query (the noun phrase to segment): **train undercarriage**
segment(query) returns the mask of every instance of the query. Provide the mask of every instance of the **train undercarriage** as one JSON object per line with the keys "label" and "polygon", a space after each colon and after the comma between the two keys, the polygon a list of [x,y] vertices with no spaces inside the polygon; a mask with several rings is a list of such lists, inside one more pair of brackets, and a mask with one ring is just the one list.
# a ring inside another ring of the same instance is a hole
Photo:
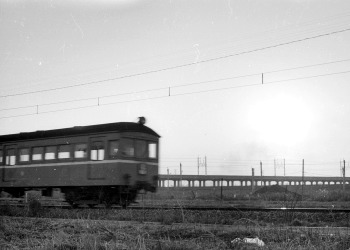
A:
{"label": "train undercarriage", "polygon": [[[64,196],[65,200],[74,208],[84,205],[91,207],[102,204],[107,208],[109,208],[113,205],[117,205],[121,206],[125,208],[135,201],[137,195],[140,190],[155,192],[156,188],[147,183],[138,183],[134,186],[88,186],[80,187],[78,186],[60,187],[61,192]],[[10,187],[2,190],[8,193],[11,197],[18,198],[24,197],[26,192],[31,190],[35,190],[40,191],[42,196],[50,197],[53,193],[53,188],[28,188]],[[54,187],[57,189],[58,187]]]}
{"label": "train undercarriage", "polygon": [[95,186],[91,187],[70,187],[62,188],[61,192],[65,194],[65,199],[74,209],[80,205],[88,205],[89,207],[93,207],[97,205],[102,204],[107,208],[109,208],[113,205],[119,205],[125,208],[132,202],[134,202],[136,198],[138,190],[127,186]]}

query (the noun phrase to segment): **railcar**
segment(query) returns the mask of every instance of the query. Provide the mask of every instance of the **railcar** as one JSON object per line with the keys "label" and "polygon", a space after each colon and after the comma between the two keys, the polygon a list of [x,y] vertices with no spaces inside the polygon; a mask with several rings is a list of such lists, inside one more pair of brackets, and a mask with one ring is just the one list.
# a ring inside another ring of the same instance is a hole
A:
{"label": "railcar", "polygon": [[141,117],[138,123],[128,122],[121,122],[42,131],[5,135],[0,136],[0,190],[8,193],[14,197],[22,197],[27,190],[41,190],[43,195],[50,196],[53,190],[59,188],[64,195],[67,202],[74,207],[83,204],[94,206],[98,204],[104,204],[108,207],[114,204],[125,206],[133,202],[140,190],[155,192],[157,187],[158,175],[159,135],[153,130],[145,125],[145,118]]}

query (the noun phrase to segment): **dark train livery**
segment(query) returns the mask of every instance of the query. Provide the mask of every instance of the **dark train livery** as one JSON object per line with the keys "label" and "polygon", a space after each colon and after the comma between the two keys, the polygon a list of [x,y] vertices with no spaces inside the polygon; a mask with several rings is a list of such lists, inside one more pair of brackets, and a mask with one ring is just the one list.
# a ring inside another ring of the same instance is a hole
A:
{"label": "dark train livery", "polygon": [[155,192],[157,187],[158,173],[159,135],[144,124],[146,120],[141,116],[139,123],[124,122],[41,131],[0,136],[0,190],[8,193],[15,197],[22,197],[26,190],[42,190],[43,195],[51,195],[54,188],[60,188],[66,199],[73,207],[82,204],[93,206],[101,203],[110,206],[114,204],[126,206],[136,198],[137,193],[141,190]]}

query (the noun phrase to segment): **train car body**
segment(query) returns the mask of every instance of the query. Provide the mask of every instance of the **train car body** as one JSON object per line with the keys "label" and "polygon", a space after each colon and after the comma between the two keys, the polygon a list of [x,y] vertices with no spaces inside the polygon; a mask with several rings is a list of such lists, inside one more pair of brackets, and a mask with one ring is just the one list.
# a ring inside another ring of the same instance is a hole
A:
{"label": "train car body", "polygon": [[120,122],[105,124],[16,134],[0,136],[0,191],[4,191],[15,197],[21,197],[26,190],[35,189],[42,190],[44,194],[50,194],[54,188],[60,188],[69,203],[74,206],[85,203],[92,206],[101,203],[108,205],[119,204],[125,206],[135,200],[137,192],[141,190],[154,192],[157,186],[158,176],[159,135],[151,129],[141,123]]}

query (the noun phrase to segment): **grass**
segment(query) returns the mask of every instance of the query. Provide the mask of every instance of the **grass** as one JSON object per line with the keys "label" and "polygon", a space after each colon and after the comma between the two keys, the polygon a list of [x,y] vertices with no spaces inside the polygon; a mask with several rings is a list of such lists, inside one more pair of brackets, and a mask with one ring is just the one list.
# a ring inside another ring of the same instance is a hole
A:
{"label": "grass", "polygon": [[[333,213],[331,209],[326,213],[302,213],[281,211],[269,212],[223,211],[192,211],[181,209],[176,210],[162,209],[155,210],[107,209],[53,209],[41,208],[40,197],[28,197],[28,204],[24,207],[12,207],[8,205],[0,206],[0,249],[129,249],[267,249],[350,249],[350,235],[321,230],[306,230],[302,227],[317,227],[350,226],[350,215],[343,213]],[[240,202],[244,205],[251,201],[261,205],[267,202],[275,205],[293,207],[302,203],[289,194],[277,193],[268,193],[258,197],[243,195],[239,201],[239,196],[226,193],[224,197],[225,202],[220,200],[215,192],[203,193],[191,190],[188,194],[182,189],[172,193],[168,191],[164,193],[153,194],[153,199],[146,198],[145,203],[173,204],[180,206],[199,203],[204,204],[210,203],[214,206],[218,206],[223,203]],[[338,199],[347,199],[345,195],[337,196],[337,190],[331,191],[321,191],[307,202],[318,202],[329,205],[329,201],[320,201],[318,197],[327,200],[328,195]],[[260,247],[240,241],[232,243],[233,239],[247,237],[252,238],[257,237],[265,242],[265,247]],[[156,196],[162,195],[162,203]],[[212,227],[200,226],[211,223]],[[295,226],[299,229],[293,229],[288,226]],[[134,221],[128,223],[122,221]],[[305,194],[304,198],[309,199]],[[332,200],[332,204],[337,204]]]}
{"label": "grass", "polygon": [[[64,220],[41,218],[20,218],[0,217],[0,249],[78,249],[162,249],[166,250],[177,249],[273,249],[348,249],[350,245],[350,237],[342,235],[326,235],[320,232],[291,231],[274,227],[267,230],[257,230],[247,227],[242,227],[238,230],[209,229],[190,224],[178,224],[174,225],[135,223],[122,223],[110,221],[77,220]],[[252,238],[257,237],[265,243],[265,247],[259,247],[255,245],[241,242],[233,244],[232,241],[237,238],[242,239],[246,237]]]}
{"label": "grass", "polygon": [[2,218],[3,225],[0,229],[0,247],[12,249],[18,248],[41,249],[206,249],[228,249],[229,241],[202,230],[176,226],[161,226],[137,224],[138,225],[121,225],[117,223],[98,222],[86,220],[60,221],[45,219],[14,219]]}
{"label": "grass", "polygon": [[[336,208],[350,208],[350,191],[348,185],[344,193],[341,185],[331,185],[326,187],[320,186],[304,186],[303,197],[301,201],[301,195],[302,191],[301,186],[276,186],[280,188],[272,186],[262,187],[257,187],[255,194],[251,194],[251,187],[223,187],[223,195],[221,196],[221,187],[191,188],[160,188],[156,194],[150,193],[144,196],[144,200],[145,204],[162,204],[177,205],[178,199],[185,205],[214,205],[212,206],[224,205],[266,207],[287,207],[291,208],[298,207],[313,207]],[[268,193],[259,193],[258,191],[265,188],[271,188]]]}
{"label": "grass", "polygon": [[252,221],[261,226],[272,225],[279,226],[283,225],[298,226],[325,226],[350,227],[350,215],[346,213],[333,213],[331,210],[327,213],[304,213],[284,210],[271,212],[245,211],[225,211],[215,210],[207,211],[193,210],[171,209],[143,210],[121,209],[78,209],[42,208],[34,209],[29,206],[25,207],[20,207],[0,206],[0,216],[25,217],[51,218],[66,219],[80,219],[126,221],[151,222],[159,222],[168,225],[175,223],[195,223],[233,225],[246,225],[245,219]]}

